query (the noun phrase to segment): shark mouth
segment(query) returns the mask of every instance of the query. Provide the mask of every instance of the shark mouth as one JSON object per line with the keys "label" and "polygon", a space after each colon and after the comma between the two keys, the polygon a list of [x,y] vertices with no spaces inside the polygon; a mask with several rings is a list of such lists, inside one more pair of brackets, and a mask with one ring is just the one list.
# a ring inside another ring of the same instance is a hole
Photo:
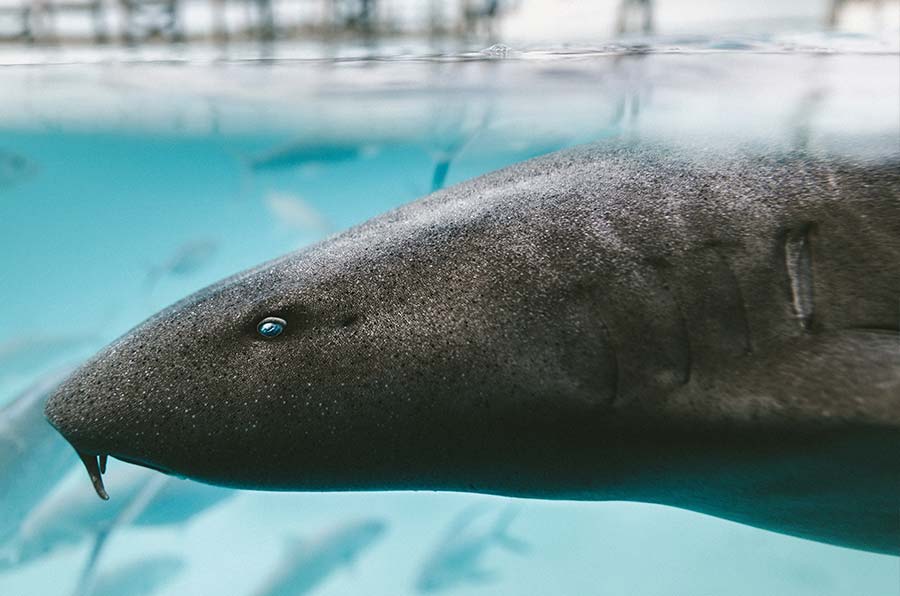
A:
{"label": "shark mouth", "polygon": [[104,500],[108,500],[109,496],[105,489],[101,475],[105,473],[108,457],[107,455],[92,455],[84,453],[76,449],[76,452],[87,470],[92,484],[98,496]]}

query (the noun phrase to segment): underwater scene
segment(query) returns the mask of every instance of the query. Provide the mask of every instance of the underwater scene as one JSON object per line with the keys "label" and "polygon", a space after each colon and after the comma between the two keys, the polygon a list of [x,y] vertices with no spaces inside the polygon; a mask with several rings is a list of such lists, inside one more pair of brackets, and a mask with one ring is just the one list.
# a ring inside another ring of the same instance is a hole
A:
{"label": "underwater scene", "polygon": [[416,55],[417,49],[309,54],[302,49],[259,59],[194,57],[187,60],[148,57],[84,60],[62,52],[45,64],[23,59],[0,67],[0,529],[0,596],[348,595],[397,596],[402,594],[653,596],[887,596],[900,594],[897,557],[800,539],[676,508],[632,502],[584,502],[512,498],[451,492],[259,492],[206,485],[110,459],[104,478],[110,501],[99,500],[73,449],[43,418],[43,402],[64,377],[98,350],[163,308],[224,277],[316,242],[429,193],[518,162],[577,145],[652,142],[701,152],[736,146],[767,152],[831,152],[857,159],[900,153],[900,60],[896,39],[806,33],[792,37],[705,37],[659,38],[611,46],[518,48],[497,45],[478,50]]}

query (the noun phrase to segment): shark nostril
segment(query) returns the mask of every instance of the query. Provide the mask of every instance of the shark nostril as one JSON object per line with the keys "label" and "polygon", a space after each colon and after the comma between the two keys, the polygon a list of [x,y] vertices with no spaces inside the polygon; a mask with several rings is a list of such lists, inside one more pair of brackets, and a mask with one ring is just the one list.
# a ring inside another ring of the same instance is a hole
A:
{"label": "shark nostril", "polygon": [[[79,448],[80,440],[85,423],[89,422],[85,412],[94,407],[96,400],[92,394],[84,392],[80,386],[74,386],[70,383],[59,388],[47,401],[44,407],[44,414],[46,419],[70,444],[87,470],[92,484],[98,496],[105,501],[109,498],[102,480],[102,475],[106,471],[108,456],[103,454],[90,453]],[[92,419],[96,423],[96,416]]]}

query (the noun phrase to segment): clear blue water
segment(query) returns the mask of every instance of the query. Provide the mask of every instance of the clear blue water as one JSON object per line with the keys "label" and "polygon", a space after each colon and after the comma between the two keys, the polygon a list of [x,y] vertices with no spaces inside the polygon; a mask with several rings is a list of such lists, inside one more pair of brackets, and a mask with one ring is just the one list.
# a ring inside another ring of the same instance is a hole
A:
{"label": "clear blue water", "polygon": [[[501,60],[475,55],[455,59],[316,61],[196,64],[110,63],[0,67],[0,372],[0,405],[65,362],[77,362],[165,305],[224,276],[315,241],[428,192],[438,160],[449,160],[446,185],[562,147],[621,138],[698,146],[741,145],[777,150],[794,147],[862,155],[899,150],[900,59],[895,52],[762,51],[738,45],[736,51],[668,51],[648,54],[539,52]],[[526,553],[489,543],[477,565],[491,573],[449,583],[445,594],[646,596],[655,595],[898,595],[898,559],[778,535],[690,512],[645,504],[514,501],[518,512],[508,531],[530,545]],[[164,556],[182,561],[152,593],[169,595],[254,594],[297,539],[326,550],[354,521],[378,520],[386,530],[349,556],[315,563],[327,571],[315,584],[315,594],[414,595],[418,576],[456,517],[474,503],[485,508],[465,532],[482,535],[513,501],[480,495],[432,493],[283,494],[234,491],[185,521],[167,524],[119,524],[102,552],[97,573],[104,577],[132,563]],[[0,572],[0,595],[49,596],[72,594],[106,503],[97,500],[79,468],[46,498],[69,505],[32,516],[32,527],[66,530],[69,537],[40,556]],[[108,479],[127,476],[128,465],[111,461]],[[121,507],[134,495],[111,484],[110,491]]]}

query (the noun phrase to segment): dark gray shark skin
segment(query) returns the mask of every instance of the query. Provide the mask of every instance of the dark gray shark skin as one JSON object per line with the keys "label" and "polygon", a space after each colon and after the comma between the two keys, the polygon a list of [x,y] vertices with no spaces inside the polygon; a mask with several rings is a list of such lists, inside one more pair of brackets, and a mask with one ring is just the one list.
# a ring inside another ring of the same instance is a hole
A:
{"label": "dark gray shark skin", "polygon": [[[375,490],[428,489],[480,492],[548,499],[633,500],[673,505],[788,534],[883,553],[900,554],[900,151],[877,159],[789,153],[691,151],[641,145],[579,148],[528,161],[427,196],[313,246],[226,279],[164,310],[112,344],[72,376],[48,402],[47,417],[80,453],[100,488],[99,462],[105,455],[209,483],[263,490]],[[274,316],[288,321],[284,333],[268,340],[256,332],[260,320]]]}

